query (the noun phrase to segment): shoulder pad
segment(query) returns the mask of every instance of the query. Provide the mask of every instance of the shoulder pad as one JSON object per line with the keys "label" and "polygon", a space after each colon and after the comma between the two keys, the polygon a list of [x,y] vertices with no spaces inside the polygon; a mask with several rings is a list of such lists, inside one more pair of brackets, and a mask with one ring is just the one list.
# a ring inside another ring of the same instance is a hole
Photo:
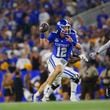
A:
{"label": "shoulder pad", "polygon": [[76,31],[72,29],[71,32],[72,34],[76,34],[77,32]]}

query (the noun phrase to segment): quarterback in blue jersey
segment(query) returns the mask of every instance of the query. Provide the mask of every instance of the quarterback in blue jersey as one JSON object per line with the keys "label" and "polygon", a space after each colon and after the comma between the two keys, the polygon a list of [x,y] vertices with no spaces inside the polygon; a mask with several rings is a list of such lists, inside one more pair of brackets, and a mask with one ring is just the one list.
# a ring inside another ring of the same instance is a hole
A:
{"label": "quarterback in blue jersey", "polygon": [[[55,32],[51,32],[48,38],[46,39],[43,32],[41,35],[40,42],[42,46],[46,46],[50,44],[51,42],[53,45],[52,54],[47,62],[48,66],[48,69],[50,73],[48,78],[44,84],[42,84],[37,92],[36,94],[35,92],[33,99],[34,97],[34,101],[36,101],[36,98],[44,91],[49,92],[47,91],[51,88],[51,84],[56,80],[56,83],[57,83],[61,84],[60,81],[61,81],[61,77],[59,77],[63,72],[66,66],[71,55],[72,51],[74,47],[80,49],[81,49],[81,47],[79,43],[78,42],[78,37],[75,31],[71,29],[71,26],[67,20],[64,19],[60,20],[57,24],[57,31]],[[86,60],[87,60],[85,56],[84,55],[80,55],[80,58]],[[55,84],[57,85],[59,84],[57,84]]]}
{"label": "quarterback in blue jersey", "polygon": [[61,58],[67,61],[68,61],[68,59],[71,55],[71,53],[73,49],[73,47],[77,45],[78,41],[77,36],[75,32],[70,32],[72,33],[65,35],[67,34],[62,34],[61,36],[59,31],[57,32],[55,32],[51,33],[49,37],[48,38],[49,43],[53,43],[53,45],[52,54],[57,58]]}

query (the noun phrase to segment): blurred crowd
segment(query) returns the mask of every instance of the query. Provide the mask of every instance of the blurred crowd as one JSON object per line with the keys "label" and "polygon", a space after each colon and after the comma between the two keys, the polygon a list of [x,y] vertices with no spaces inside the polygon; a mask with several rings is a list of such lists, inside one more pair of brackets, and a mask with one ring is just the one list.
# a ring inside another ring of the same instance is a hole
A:
{"label": "blurred crowd", "polygon": [[[109,0],[57,0],[59,1],[53,0],[1,0],[0,5],[0,101],[4,101],[8,102],[13,101],[23,101],[23,89],[24,87],[29,89],[31,93],[34,93],[39,87],[47,78],[48,74],[46,62],[51,53],[51,47],[41,48],[39,42],[39,25],[44,22],[48,22],[50,25],[50,31],[55,30],[55,26],[57,21],[62,18],[67,18],[71,23],[73,27],[77,32],[79,36],[79,40],[87,56],[89,57],[89,53],[96,50],[110,39],[110,16],[103,11],[96,17],[97,24],[93,24],[86,26],[83,20],[80,16],[77,17],[77,21],[72,20],[72,16],[82,12],[100,5],[103,3],[109,2]],[[110,85],[110,48],[106,49],[101,55],[97,55],[95,59],[91,59],[87,62],[79,61],[73,64],[75,71],[79,71],[81,79],[79,91],[80,99],[85,100],[93,99],[108,98],[110,97],[106,90]],[[51,100],[69,100],[70,90],[69,79],[62,79],[62,86],[51,95]]]}

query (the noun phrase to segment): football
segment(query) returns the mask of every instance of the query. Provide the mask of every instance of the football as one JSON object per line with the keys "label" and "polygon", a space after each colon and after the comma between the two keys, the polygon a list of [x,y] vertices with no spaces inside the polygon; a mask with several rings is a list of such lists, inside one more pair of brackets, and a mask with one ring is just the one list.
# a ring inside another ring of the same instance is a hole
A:
{"label": "football", "polygon": [[39,28],[39,31],[43,33],[48,31],[49,29],[49,24],[47,23],[42,23]]}

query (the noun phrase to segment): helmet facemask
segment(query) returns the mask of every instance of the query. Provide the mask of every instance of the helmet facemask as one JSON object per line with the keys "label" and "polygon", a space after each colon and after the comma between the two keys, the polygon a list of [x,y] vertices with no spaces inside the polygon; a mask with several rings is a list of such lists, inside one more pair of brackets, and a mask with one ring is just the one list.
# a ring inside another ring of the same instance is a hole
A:
{"label": "helmet facemask", "polygon": [[70,34],[71,30],[71,26],[69,25],[65,26],[61,26],[61,32],[65,34],[66,35]]}

